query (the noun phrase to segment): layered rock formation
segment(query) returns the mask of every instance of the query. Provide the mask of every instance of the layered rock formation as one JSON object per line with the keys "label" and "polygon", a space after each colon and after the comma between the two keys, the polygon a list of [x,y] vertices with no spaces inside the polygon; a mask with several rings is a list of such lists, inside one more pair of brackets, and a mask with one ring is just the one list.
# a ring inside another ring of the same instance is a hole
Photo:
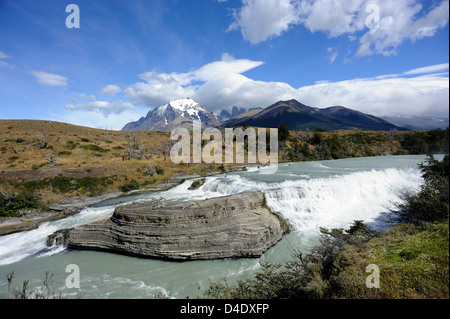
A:
{"label": "layered rock formation", "polygon": [[78,226],[69,232],[66,243],[72,248],[85,249],[103,250],[138,256],[178,260],[212,259],[223,258],[258,257],[282,238],[283,233],[288,231],[287,225],[283,219],[270,212],[265,203],[264,195],[259,192],[255,192],[197,201],[163,201],[141,202],[119,207],[115,211],[112,217]]}

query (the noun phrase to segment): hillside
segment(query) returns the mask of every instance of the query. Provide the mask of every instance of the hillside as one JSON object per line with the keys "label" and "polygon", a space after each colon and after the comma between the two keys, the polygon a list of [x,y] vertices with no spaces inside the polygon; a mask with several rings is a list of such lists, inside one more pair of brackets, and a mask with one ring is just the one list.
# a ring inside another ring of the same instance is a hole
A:
{"label": "hillside", "polygon": [[119,192],[122,186],[130,184],[134,180],[142,187],[151,187],[176,176],[205,173],[207,165],[200,164],[195,166],[172,164],[169,157],[170,146],[169,133],[153,131],[121,132],[89,128],[57,122],[30,120],[0,120],[0,191],[6,194],[12,194],[24,191],[36,194],[41,200],[41,204],[50,205],[68,199],[95,196],[109,192]]}
{"label": "hillside", "polygon": [[336,106],[323,109],[307,106],[295,100],[280,101],[258,112],[246,113],[225,122],[221,126],[226,127],[245,126],[270,127],[277,127],[283,123],[291,130],[300,130],[304,131],[308,130],[323,129],[330,131],[345,131],[352,130],[375,131],[384,131],[397,130],[402,131],[406,130],[377,117],[340,106]]}

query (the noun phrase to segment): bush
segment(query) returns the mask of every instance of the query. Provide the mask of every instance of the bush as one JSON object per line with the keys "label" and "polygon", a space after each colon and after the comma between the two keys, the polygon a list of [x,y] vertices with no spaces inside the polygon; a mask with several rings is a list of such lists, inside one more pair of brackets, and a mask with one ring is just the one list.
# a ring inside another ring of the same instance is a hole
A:
{"label": "bush", "polygon": [[31,193],[47,188],[49,188],[55,193],[70,193],[77,191],[83,194],[87,194],[90,196],[96,196],[102,194],[107,186],[113,184],[111,177],[91,177],[89,176],[81,178],[65,177],[61,176],[50,178],[46,178],[42,180],[34,180],[12,183],[16,187],[20,187]]}
{"label": "bush", "polygon": [[39,199],[37,196],[27,192],[22,192],[18,194],[14,194],[10,196],[7,196],[0,191],[0,216],[16,216],[18,211],[22,209],[35,209],[39,208]]}
{"label": "bush", "polygon": [[448,178],[449,164],[449,157],[447,154],[441,162],[434,159],[433,155],[429,155],[426,160],[427,165],[421,164],[420,166],[425,183],[421,187],[420,193],[416,194],[408,190],[401,191],[399,195],[403,202],[395,204],[396,208],[392,211],[400,222],[419,224],[417,223],[430,222],[448,220],[449,216],[449,182]]}
{"label": "bush", "polygon": [[309,254],[296,253],[297,258],[282,265],[278,264],[263,263],[261,272],[257,272],[254,279],[240,280],[233,286],[229,286],[228,283],[210,282],[210,286],[205,293],[206,298],[222,299],[272,299],[305,298],[311,299],[318,298],[330,298],[334,296],[337,288],[334,279],[338,270],[335,266],[335,260],[344,249],[350,245],[363,245],[378,234],[368,229],[361,221],[356,221],[348,230],[340,229],[321,229],[320,244],[313,248]]}
{"label": "bush", "polygon": [[66,148],[68,148],[70,150],[74,150],[77,146],[79,144],[77,144],[73,141],[70,140],[66,142]]}
{"label": "bush", "polygon": [[105,149],[98,146],[94,144],[87,144],[89,145],[84,145],[80,146],[80,148],[94,152],[105,153],[109,152],[109,149]]}
{"label": "bush", "polygon": [[139,189],[141,185],[135,180],[132,180],[130,183],[125,185],[121,186],[121,190],[124,192],[128,192],[134,190]]}

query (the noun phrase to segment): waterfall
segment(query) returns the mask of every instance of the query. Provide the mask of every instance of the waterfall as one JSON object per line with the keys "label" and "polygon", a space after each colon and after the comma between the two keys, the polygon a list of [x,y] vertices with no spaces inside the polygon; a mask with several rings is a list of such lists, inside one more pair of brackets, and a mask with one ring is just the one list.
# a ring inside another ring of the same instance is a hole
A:
{"label": "waterfall", "polygon": [[405,187],[417,191],[422,180],[419,169],[398,169],[391,168],[387,169],[357,172],[346,175],[314,179],[283,182],[273,186],[275,189],[269,190],[266,194],[268,205],[271,209],[282,214],[296,231],[309,232],[318,232],[321,227],[331,228],[336,227],[345,227],[351,225],[356,220],[362,220],[374,228],[383,228],[385,221],[382,217],[384,213],[388,213],[393,202],[399,202],[398,191]]}
{"label": "waterfall", "polygon": [[[202,199],[254,191],[261,191],[266,195],[267,205],[274,211],[281,214],[288,221],[295,231],[317,235],[319,228],[347,227],[357,220],[362,220],[372,228],[382,228],[384,224],[382,218],[391,202],[399,201],[397,191],[404,187],[418,191],[422,182],[421,173],[417,166],[418,158],[391,158],[392,164],[382,158],[330,161],[325,165],[320,162],[281,164],[277,174],[272,176],[260,175],[256,169],[250,172],[225,174],[216,176],[207,177],[203,186],[195,190],[188,190],[192,179],[167,191],[130,197],[128,202],[162,197],[169,200],[181,200]],[[60,229],[69,228],[112,213],[118,205],[125,204],[122,197],[121,202],[107,206],[86,208],[81,213],[62,220],[45,223],[37,229],[0,237],[0,265],[11,264],[31,256],[46,256],[62,252],[63,247],[46,247],[46,237]],[[362,163],[376,168],[359,167]]]}

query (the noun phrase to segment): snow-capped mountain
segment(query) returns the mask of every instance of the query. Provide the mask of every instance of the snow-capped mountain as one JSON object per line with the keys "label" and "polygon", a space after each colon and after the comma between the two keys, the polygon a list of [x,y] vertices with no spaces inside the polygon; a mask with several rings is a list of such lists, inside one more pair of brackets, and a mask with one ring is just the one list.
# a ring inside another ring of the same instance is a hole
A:
{"label": "snow-capped mountain", "polygon": [[169,131],[178,127],[192,128],[193,121],[200,121],[203,126],[211,127],[220,125],[220,120],[203,106],[192,99],[187,98],[185,99],[179,99],[171,101],[152,110],[146,116],[135,122],[131,122],[124,126],[123,130],[146,130]]}

